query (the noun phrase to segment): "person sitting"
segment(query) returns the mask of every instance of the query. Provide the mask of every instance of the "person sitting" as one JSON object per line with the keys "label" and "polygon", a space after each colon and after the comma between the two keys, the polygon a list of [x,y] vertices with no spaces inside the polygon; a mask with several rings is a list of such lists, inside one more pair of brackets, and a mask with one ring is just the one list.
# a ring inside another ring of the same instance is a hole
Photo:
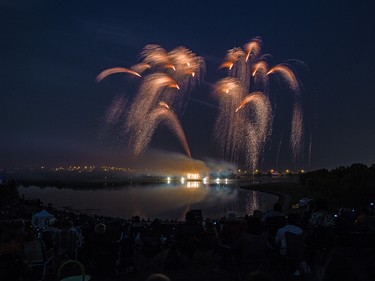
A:
{"label": "person sitting", "polygon": [[262,222],[267,223],[267,219],[269,218],[278,217],[283,217],[284,215],[282,211],[282,206],[277,202],[273,205],[273,209],[267,212],[262,215]]}
{"label": "person sitting", "polygon": [[42,230],[41,234],[41,238],[42,240],[45,244],[47,251],[54,248],[55,244],[55,235],[58,230],[59,229],[55,226],[55,222],[50,222],[52,223],[48,224],[48,227]]}
{"label": "person sitting", "polygon": [[28,265],[24,258],[23,250],[24,234],[20,229],[18,223],[13,223],[7,228],[4,224],[0,224],[0,280],[23,280],[30,276],[32,272],[31,268]]}
{"label": "person sitting", "polygon": [[332,215],[328,212],[328,208],[325,200],[321,199],[317,199],[314,203],[314,207],[313,212],[309,220],[308,224],[308,228],[329,227],[333,227],[335,223],[334,222]]}
{"label": "person sitting", "polygon": [[287,253],[286,248],[286,243],[285,232],[289,232],[297,234],[302,234],[303,230],[298,226],[299,220],[300,222],[300,217],[298,214],[294,213],[289,213],[287,217],[286,224],[286,225],[281,228],[277,230],[275,238],[275,245],[278,246],[280,254],[285,257]]}
{"label": "person sitting", "polygon": [[263,224],[262,226],[261,218],[257,217],[254,215],[252,216],[248,216],[246,219],[247,228],[246,226],[246,232],[253,235],[259,235],[263,233],[264,229]]}
{"label": "person sitting", "polygon": [[229,260],[229,256],[232,255],[237,263],[237,264],[241,264],[242,254],[242,235],[244,231],[244,226],[241,221],[236,218],[236,213],[233,211],[229,211],[226,216],[226,221],[225,221],[219,234],[219,239],[221,248],[221,253],[220,268],[223,269],[225,268]]}
{"label": "person sitting", "polygon": [[154,256],[160,252],[162,248],[163,237],[161,229],[161,224],[159,220],[160,219],[155,219],[149,226],[149,227],[142,232],[140,236],[141,251],[145,257],[149,259],[150,258]]}
{"label": "person sitting", "polygon": [[277,230],[281,228],[285,225],[285,217],[282,211],[282,207],[279,203],[275,203],[273,207],[273,210],[266,212],[262,217],[262,221],[264,224],[267,230],[267,247],[273,251],[275,249],[275,245],[274,243]]}
{"label": "person sitting", "polygon": [[[287,216],[286,222],[285,226],[277,230],[275,240],[275,245],[279,248],[279,253],[282,257],[286,257],[290,258],[293,257],[293,261],[291,265],[287,267],[287,273],[289,273],[290,268],[296,277],[301,274],[300,270],[298,266],[301,262],[304,262],[302,253],[304,252],[304,237],[302,236],[304,233],[302,229],[298,226],[300,222],[301,218],[299,214],[290,212]],[[290,239],[288,243],[293,243],[288,246],[287,243],[287,237],[286,237],[288,233],[298,234],[297,238],[298,237],[303,239],[301,240],[299,239],[290,241]],[[296,240],[299,243],[296,244]]]}
{"label": "person sitting", "polygon": [[328,209],[326,201],[322,199],[318,199],[314,201],[314,207],[313,212],[310,218],[307,226],[308,236],[308,242],[312,248],[317,249],[328,249],[332,243],[332,237],[331,228],[335,226],[335,223],[332,215],[328,211]]}
{"label": "person sitting", "polygon": [[188,211],[185,216],[185,222],[178,227],[176,234],[176,242],[180,251],[185,254],[190,258],[192,258],[194,254],[197,250],[201,249],[202,245],[202,241],[204,234],[204,229],[202,225],[196,221],[195,215],[190,211]]}
{"label": "person sitting", "polygon": [[141,221],[139,216],[135,216],[132,218],[132,222],[129,226],[127,232],[128,235],[133,238],[137,246],[140,246],[141,240],[140,242],[140,237],[143,231],[145,231],[146,227],[146,225],[142,222]]}
{"label": "person sitting", "polygon": [[78,246],[80,241],[80,237],[76,229],[73,225],[72,221],[68,219],[62,219],[58,225],[58,229],[55,233],[54,238],[55,239],[54,243],[54,247],[55,255],[58,259],[73,258],[77,258],[77,254]]}
{"label": "person sitting", "polygon": [[111,258],[112,258],[111,254],[112,244],[111,238],[107,230],[107,226],[103,223],[99,223],[95,225],[94,230],[89,236],[87,241],[89,252],[89,256],[91,259],[91,264],[96,274],[100,275],[105,273],[109,271],[114,263],[112,262]]}

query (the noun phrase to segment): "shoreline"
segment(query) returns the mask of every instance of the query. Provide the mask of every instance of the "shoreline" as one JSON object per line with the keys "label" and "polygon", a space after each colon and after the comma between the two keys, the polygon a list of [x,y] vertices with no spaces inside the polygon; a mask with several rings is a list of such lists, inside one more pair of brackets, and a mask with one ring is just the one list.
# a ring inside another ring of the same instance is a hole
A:
{"label": "shoreline", "polygon": [[[274,182],[273,183],[269,182],[259,183],[255,184],[248,181],[243,181],[238,183],[238,188],[245,190],[251,190],[277,196],[273,202],[278,202],[282,207],[284,212],[287,212],[295,202],[294,201],[299,202],[297,201],[303,197],[300,197],[300,192],[297,192],[296,187],[298,186],[298,190],[300,191],[305,188],[299,188],[300,186],[293,182],[294,181]],[[44,202],[37,199],[46,207],[51,207],[58,212],[71,212],[77,214],[84,214],[90,216],[98,216],[105,217],[120,218],[120,216],[114,215],[109,215],[93,212],[89,212],[93,209],[85,210],[87,209],[77,208],[77,209],[71,206],[64,206],[58,207],[53,204]],[[265,212],[269,210],[267,210],[261,210]]]}
{"label": "shoreline", "polygon": [[255,185],[248,185],[244,186],[240,186],[240,188],[247,190],[250,190],[262,192],[272,194],[278,196],[278,201],[277,201],[282,207],[284,212],[288,211],[289,210],[291,206],[291,202],[292,198],[289,194],[280,192],[278,192],[271,190],[265,190],[261,188],[257,188],[253,186]]}

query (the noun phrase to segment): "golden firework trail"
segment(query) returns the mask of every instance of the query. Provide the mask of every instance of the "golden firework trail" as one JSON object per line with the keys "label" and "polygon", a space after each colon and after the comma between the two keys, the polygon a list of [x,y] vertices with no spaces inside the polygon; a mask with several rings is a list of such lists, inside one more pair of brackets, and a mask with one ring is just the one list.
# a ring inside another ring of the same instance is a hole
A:
{"label": "golden firework trail", "polygon": [[256,74],[268,74],[268,66],[267,62],[263,61],[258,61],[260,62],[255,63],[253,69],[254,69],[252,73],[253,78]]}
{"label": "golden firework trail", "polygon": [[145,63],[139,63],[137,64],[132,66],[131,69],[132,70],[140,74],[146,71],[147,70],[151,69],[151,66],[149,64]]}
{"label": "golden firework trail", "polygon": [[170,108],[167,103],[163,102],[159,102],[159,106],[166,107],[164,108],[170,109]]}
{"label": "golden firework trail", "polygon": [[141,75],[135,71],[131,70],[127,68],[119,67],[113,67],[115,68],[110,68],[103,71],[96,77],[96,81],[98,82],[102,81],[102,80],[110,75],[118,73],[128,73],[136,76],[141,77]]}
{"label": "golden firework trail", "polygon": [[236,108],[235,112],[237,112],[247,104],[258,99],[262,96],[263,96],[263,93],[261,92],[255,92],[251,94],[247,96],[246,96],[242,103],[241,103],[239,107]]}
{"label": "golden firework trail", "polygon": [[181,143],[187,155],[191,158],[191,154],[185,134],[183,130],[180,122],[175,114],[166,107],[162,106],[155,109],[150,113],[147,119],[140,124],[142,129],[135,132],[131,141],[134,146],[134,154],[137,155],[141,154],[149,145],[155,130],[161,122],[166,124],[175,134]]}
{"label": "golden firework trail", "polygon": [[252,60],[253,59],[257,57],[260,54],[261,50],[261,46],[262,42],[260,38],[259,37],[255,37],[257,38],[254,38],[248,43],[244,46],[244,48],[246,51],[247,52],[245,61],[247,62],[251,56]]}
{"label": "golden firework trail", "polygon": [[267,75],[279,73],[285,80],[291,88],[293,90],[298,94],[299,92],[299,84],[297,79],[294,73],[293,72],[287,65],[283,64],[279,64],[272,68],[267,73]]}

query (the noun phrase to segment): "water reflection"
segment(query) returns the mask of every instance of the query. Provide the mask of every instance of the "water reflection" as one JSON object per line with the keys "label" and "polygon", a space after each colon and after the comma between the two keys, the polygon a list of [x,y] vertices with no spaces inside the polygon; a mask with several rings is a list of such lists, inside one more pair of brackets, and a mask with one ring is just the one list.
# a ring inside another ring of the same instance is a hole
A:
{"label": "water reflection", "polygon": [[151,183],[146,185],[142,184],[134,184],[114,189],[103,188],[103,189],[78,190],[74,189],[59,189],[55,187],[40,188],[35,186],[27,187],[19,187],[19,193],[27,198],[39,198],[45,204],[49,203],[59,208],[71,209],[88,213],[126,218],[130,218],[136,214],[144,218],[177,219],[184,219],[185,213],[191,209],[201,209],[204,217],[219,218],[225,215],[227,211],[234,210],[238,215],[251,214],[255,209],[266,210],[271,209],[277,198],[275,195],[254,191],[246,190],[239,188],[239,183],[232,182],[225,184],[225,180],[218,184],[214,183],[208,184],[203,181],[169,181],[163,184]]}

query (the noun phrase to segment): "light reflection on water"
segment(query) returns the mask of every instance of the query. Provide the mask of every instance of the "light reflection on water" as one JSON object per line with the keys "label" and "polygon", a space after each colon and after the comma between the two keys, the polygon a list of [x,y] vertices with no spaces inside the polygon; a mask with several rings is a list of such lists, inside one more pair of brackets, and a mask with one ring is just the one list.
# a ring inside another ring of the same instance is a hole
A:
{"label": "light reflection on water", "polygon": [[[36,186],[24,187],[19,187],[20,195],[24,195],[26,199],[38,198],[45,204],[50,203],[58,208],[66,208],[86,213],[125,218],[130,218],[136,214],[143,218],[176,219],[180,220],[184,219],[185,213],[191,209],[201,209],[204,218],[219,218],[225,215],[227,211],[234,210],[240,216],[247,214],[251,214],[256,209],[265,211],[271,209],[273,205],[278,199],[276,195],[256,191],[240,189],[240,184],[235,182],[227,184],[205,184],[199,181],[190,181],[183,183],[172,182],[164,183],[134,184],[115,188],[89,189],[59,189],[55,187],[49,187],[41,188]],[[247,185],[242,182],[241,185]]]}

